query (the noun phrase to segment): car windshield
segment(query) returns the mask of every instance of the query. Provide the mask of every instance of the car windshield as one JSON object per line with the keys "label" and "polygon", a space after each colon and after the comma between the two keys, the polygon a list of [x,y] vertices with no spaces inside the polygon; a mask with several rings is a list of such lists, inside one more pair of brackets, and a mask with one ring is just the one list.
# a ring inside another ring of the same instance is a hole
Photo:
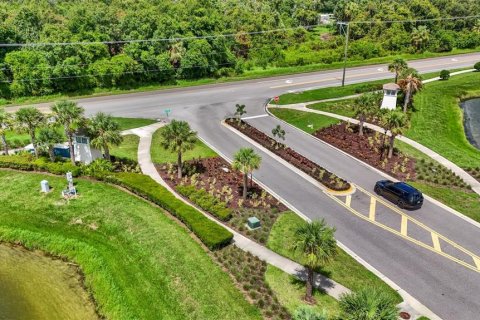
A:
{"label": "car windshield", "polygon": [[421,194],[419,193],[413,193],[415,194],[410,194],[408,198],[409,202],[413,202],[412,203],[419,201],[421,198]]}

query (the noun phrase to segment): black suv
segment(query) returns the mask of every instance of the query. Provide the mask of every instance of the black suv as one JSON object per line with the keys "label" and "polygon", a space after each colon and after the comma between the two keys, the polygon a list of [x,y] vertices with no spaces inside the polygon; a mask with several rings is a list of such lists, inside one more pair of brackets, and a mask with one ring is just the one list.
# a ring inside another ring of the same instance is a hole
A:
{"label": "black suv", "polygon": [[423,201],[423,197],[422,193],[413,187],[403,182],[393,182],[389,180],[383,180],[377,182],[375,186],[374,190],[377,194],[381,195],[391,201],[397,205],[401,208],[410,209],[418,209],[422,207]]}

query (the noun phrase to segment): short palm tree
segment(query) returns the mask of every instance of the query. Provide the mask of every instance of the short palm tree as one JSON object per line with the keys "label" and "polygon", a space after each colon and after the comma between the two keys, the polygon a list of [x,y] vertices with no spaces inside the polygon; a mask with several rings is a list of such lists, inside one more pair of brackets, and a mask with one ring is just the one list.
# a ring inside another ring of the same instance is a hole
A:
{"label": "short palm tree", "polygon": [[51,107],[51,110],[55,119],[56,123],[64,128],[64,132],[68,142],[70,153],[70,157],[71,161],[75,166],[75,157],[73,143],[73,138],[75,131],[79,129],[84,123],[84,109],[76,104],[75,102],[63,100],[56,103]]}
{"label": "short palm tree", "polygon": [[417,51],[421,51],[424,49],[430,38],[430,33],[426,26],[419,26],[418,28],[414,28],[412,31],[412,42]]}
{"label": "short palm tree", "polygon": [[37,109],[33,107],[26,107],[18,110],[15,114],[15,121],[17,129],[21,132],[25,132],[29,134],[32,145],[33,145],[35,156],[38,157],[37,143],[36,138],[36,132],[37,128],[41,127],[45,122],[45,118],[43,114]]}
{"label": "short palm tree", "polygon": [[99,112],[90,120],[89,125],[89,131],[93,138],[91,141],[91,145],[99,149],[103,149],[105,159],[111,161],[110,146],[117,146],[121,144],[123,140],[119,124],[114,120],[112,116]]}
{"label": "short palm tree", "polygon": [[310,303],[314,302],[312,292],[313,292],[314,278],[314,270],[327,264],[336,256],[337,252],[336,241],[334,237],[335,229],[327,226],[325,220],[321,220],[308,223],[307,221],[296,229],[293,245],[293,249],[302,255],[307,274],[306,291],[305,300]]}
{"label": "short palm tree", "polygon": [[388,69],[390,72],[394,72],[395,74],[395,83],[397,83],[399,75],[405,70],[408,69],[408,65],[406,61],[402,59],[395,59],[390,65],[389,63]]}
{"label": "short palm tree", "polygon": [[408,69],[402,76],[398,83],[398,84],[404,93],[405,97],[404,100],[403,111],[406,113],[409,105],[411,104],[412,96],[421,89],[423,85],[421,79],[416,70],[412,69]]}
{"label": "short palm tree", "polygon": [[246,108],[245,105],[236,104],[236,108],[235,117],[236,117],[238,122],[240,123],[241,119],[242,116],[247,113],[245,109]]}
{"label": "short palm tree", "polygon": [[390,131],[389,145],[388,154],[388,158],[392,158],[393,154],[395,139],[397,135],[402,134],[405,129],[408,128],[408,118],[406,114],[400,111],[394,110],[387,110],[383,115],[381,119],[381,124],[385,129]]}
{"label": "short palm tree", "polygon": [[234,160],[232,166],[235,170],[242,172],[244,176],[243,183],[243,199],[245,200],[247,199],[248,179],[248,175],[253,173],[253,171],[259,168],[261,163],[261,157],[257,154],[255,152],[252,148],[241,148],[234,156]]}
{"label": "short palm tree", "polygon": [[355,102],[354,107],[356,115],[359,121],[359,135],[363,137],[364,131],[364,124],[367,117],[374,114],[378,112],[379,108],[378,98],[376,94],[372,93],[366,93],[356,99]]}
{"label": "short palm tree", "polygon": [[394,300],[389,294],[374,288],[364,288],[358,291],[343,295],[340,300],[340,308],[342,312],[342,319],[349,320],[394,320],[398,319],[399,311]]}
{"label": "short palm tree", "polygon": [[52,126],[47,126],[40,129],[38,135],[38,143],[40,148],[44,149],[48,152],[50,160],[54,163],[55,159],[54,148],[55,144],[62,143],[64,138],[62,134],[56,130],[56,128]]}
{"label": "short palm tree", "polygon": [[182,155],[183,153],[194,148],[197,141],[197,133],[194,131],[192,131],[189,125],[186,121],[182,121],[172,120],[173,121],[162,129],[161,134],[162,139],[161,144],[164,149],[177,153],[177,162],[178,178],[181,179],[182,177],[182,168],[183,170]]}
{"label": "short palm tree", "polygon": [[[284,129],[279,125],[278,125],[273,129],[272,130],[272,134],[273,136],[283,140],[284,141],[285,141],[285,137],[286,133]],[[277,147],[278,146],[278,142],[276,142]]]}
{"label": "short palm tree", "polygon": [[9,154],[9,147],[8,143],[6,139],[6,135],[7,131],[12,130],[13,126],[13,119],[12,115],[4,111],[0,111],[0,138],[1,138],[4,150],[4,154],[7,155]]}

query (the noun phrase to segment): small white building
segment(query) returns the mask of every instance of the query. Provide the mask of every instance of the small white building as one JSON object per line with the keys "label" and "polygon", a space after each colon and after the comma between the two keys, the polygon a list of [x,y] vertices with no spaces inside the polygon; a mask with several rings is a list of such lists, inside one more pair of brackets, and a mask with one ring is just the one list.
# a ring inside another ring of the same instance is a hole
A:
{"label": "small white building", "polygon": [[382,102],[381,109],[388,109],[393,110],[396,108],[397,102],[397,96],[400,89],[399,85],[395,83],[388,83],[383,85],[383,88],[384,94]]}
{"label": "small white building", "polygon": [[95,160],[102,157],[103,155],[101,151],[95,148],[90,145],[90,138],[86,135],[81,132],[79,132],[73,136],[73,144],[75,157],[75,161],[81,162],[85,164],[89,164]]}

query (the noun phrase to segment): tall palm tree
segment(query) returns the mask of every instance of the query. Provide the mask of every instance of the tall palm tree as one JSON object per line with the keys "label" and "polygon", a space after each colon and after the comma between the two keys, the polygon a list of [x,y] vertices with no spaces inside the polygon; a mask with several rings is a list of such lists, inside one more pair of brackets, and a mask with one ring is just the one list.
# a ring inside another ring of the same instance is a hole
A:
{"label": "tall palm tree", "polygon": [[405,97],[404,99],[403,112],[407,113],[408,106],[411,104],[412,96],[422,88],[423,84],[421,78],[418,73],[415,69],[407,69],[402,75],[401,73],[401,78],[398,82],[398,84],[404,93]]}
{"label": "tall palm tree", "polygon": [[419,26],[418,28],[414,28],[412,31],[412,42],[416,49],[419,51],[423,50],[425,47],[430,38],[430,33],[426,26]]}
{"label": "tall palm tree", "polygon": [[99,149],[103,149],[104,153],[104,158],[111,161],[110,146],[117,146],[121,144],[123,140],[119,124],[115,121],[111,115],[108,115],[102,112],[99,112],[90,120],[89,125],[89,131],[93,138],[91,141],[91,145]]}
{"label": "tall palm tree", "polygon": [[340,308],[342,311],[342,319],[349,320],[397,320],[399,315],[399,310],[393,298],[388,294],[375,288],[364,288],[358,291],[343,295],[340,299]]}
{"label": "tall palm tree", "polygon": [[182,177],[182,168],[183,170],[182,155],[183,153],[194,148],[197,141],[197,133],[194,131],[192,131],[189,125],[186,121],[182,121],[172,120],[172,122],[163,128],[161,132],[162,140],[161,144],[164,149],[177,153],[177,158],[178,178],[181,179]]}
{"label": "tall palm tree", "polygon": [[396,59],[388,66],[388,70],[395,73],[395,83],[397,83],[399,75],[405,70],[409,67],[408,66],[407,62],[403,59],[399,58],[401,59]]}
{"label": "tall palm tree", "polygon": [[73,143],[73,136],[78,128],[82,126],[85,120],[84,115],[84,109],[76,104],[75,102],[63,100],[56,103],[50,108],[52,112],[56,122],[64,128],[64,132],[68,142],[70,153],[70,157],[71,161],[75,166],[75,157]]}
{"label": "tall palm tree", "polygon": [[18,110],[15,114],[15,118],[16,126],[18,127],[19,131],[28,133],[32,144],[34,149],[35,156],[38,157],[37,143],[36,138],[36,129],[43,125],[45,122],[45,118],[43,114],[37,109],[33,107],[26,107]]}
{"label": "tall palm tree", "polygon": [[9,147],[8,143],[6,139],[6,135],[7,131],[12,130],[13,126],[13,119],[12,115],[4,111],[0,111],[0,137],[2,141],[3,146],[5,155],[9,155]]}
{"label": "tall palm tree", "polygon": [[379,109],[378,95],[374,93],[366,93],[357,98],[354,105],[356,115],[359,121],[359,135],[363,137],[364,131],[364,124],[367,117],[376,113]]}
{"label": "tall palm tree", "polygon": [[245,200],[247,199],[248,179],[248,175],[253,173],[253,171],[259,168],[261,163],[261,157],[257,154],[255,152],[252,148],[241,148],[234,156],[234,160],[232,166],[235,170],[242,172],[244,176],[243,187],[243,199]]}
{"label": "tall palm tree", "polygon": [[334,237],[335,229],[327,226],[325,220],[321,220],[308,223],[307,221],[296,229],[293,247],[294,250],[302,254],[304,263],[307,270],[307,279],[305,300],[308,302],[313,302],[313,296],[312,296],[314,281],[314,269],[321,267],[327,264],[336,256],[337,252],[336,241]]}
{"label": "tall palm tree", "polygon": [[391,158],[393,156],[394,144],[396,136],[403,133],[403,132],[408,126],[408,118],[406,114],[400,111],[394,110],[387,110],[383,115],[381,121],[382,126],[387,130],[389,130],[391,135],[390,136],[389,141],[388,158]]}
{"label": "tall palm tree", "polygon": [[38,141],[39,147],[44,149],[48,152],[50,160],[53,162],[55,161],[54,146],[58,143],[62,143],[64,138],[62,134],[56,130],[56,128],[52,126],[47,126],[40,129],[38,135]]}

